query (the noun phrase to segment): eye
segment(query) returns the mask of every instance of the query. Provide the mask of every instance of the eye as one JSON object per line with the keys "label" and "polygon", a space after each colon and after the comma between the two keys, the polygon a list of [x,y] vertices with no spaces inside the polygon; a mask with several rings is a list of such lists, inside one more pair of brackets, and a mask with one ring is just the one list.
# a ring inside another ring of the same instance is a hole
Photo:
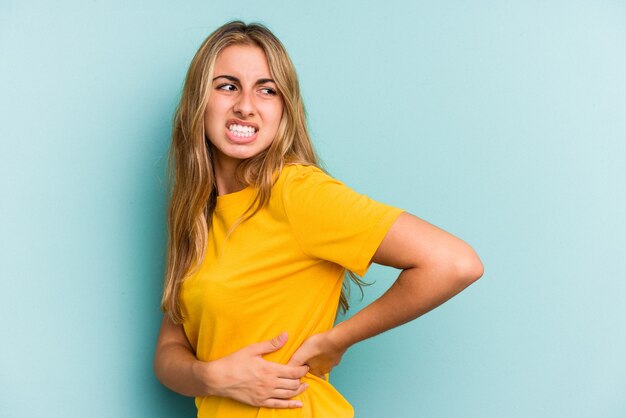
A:
{"label": "eye", "polygon": [[261,88],[260,91],[262,94],[272,96],[276,96],[277,94],[276,90],[268,87],[263,87],[265,88]]}
{"label": "eye", "polygon": [[229,84],[227,83],[225,84],[221,84],[217,86],[218,91],[219,90],[228,91],[235,91],[236,89],[236,88],[233,84]]}

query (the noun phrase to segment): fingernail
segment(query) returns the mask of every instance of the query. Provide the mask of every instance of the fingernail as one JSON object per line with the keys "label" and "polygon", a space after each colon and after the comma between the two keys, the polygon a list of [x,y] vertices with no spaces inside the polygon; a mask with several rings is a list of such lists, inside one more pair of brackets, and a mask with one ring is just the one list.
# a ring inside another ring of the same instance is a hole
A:
{"label": "fingernail", "polygon": [[296,401],[295,404],[296,407],[301,407],[303,406],[302,402],[298,401]]}

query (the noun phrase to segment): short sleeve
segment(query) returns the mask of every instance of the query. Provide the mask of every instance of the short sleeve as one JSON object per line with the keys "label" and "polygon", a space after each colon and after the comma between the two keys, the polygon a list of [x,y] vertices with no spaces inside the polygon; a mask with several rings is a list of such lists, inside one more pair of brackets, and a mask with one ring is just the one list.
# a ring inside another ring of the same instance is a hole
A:
{"label": "short sleeve", "polygon": [[353,190],[316,167],[310,166],[291,166],[285,179],[282,192],[285,212],[294,234],[303,252],[310,256],[334,262],[361,276],[365,274],[369,267],[373,256],[390,227],[403,211],[395,207],[383,204]]}

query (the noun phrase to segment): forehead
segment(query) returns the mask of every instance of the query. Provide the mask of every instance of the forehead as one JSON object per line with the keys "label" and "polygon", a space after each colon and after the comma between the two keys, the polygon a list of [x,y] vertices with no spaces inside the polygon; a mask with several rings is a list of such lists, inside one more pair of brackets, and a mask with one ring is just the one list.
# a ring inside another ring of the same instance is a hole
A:
{"label": "forehead", "polygon": [[239,78],[250,78],[254,79],[265,78],[271,78],[269,66],[265,53],[260,47],[253,45],[232,45],[223,49],[217,56],[214,69],[214,77],[222,75],[230,75]]}

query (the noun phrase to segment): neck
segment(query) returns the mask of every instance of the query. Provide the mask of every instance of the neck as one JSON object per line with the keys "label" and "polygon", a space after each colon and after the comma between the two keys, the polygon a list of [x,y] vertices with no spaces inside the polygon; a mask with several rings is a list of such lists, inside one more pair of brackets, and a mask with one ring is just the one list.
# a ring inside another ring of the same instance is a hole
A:
{"label": "neck", "polygon": [[236,180],[235,172],[241,160],[231,159],[216,158],[214,162],[214,171],[217,189],[217,195],[219,196],[236,192],[242,190],[246,186]]}

